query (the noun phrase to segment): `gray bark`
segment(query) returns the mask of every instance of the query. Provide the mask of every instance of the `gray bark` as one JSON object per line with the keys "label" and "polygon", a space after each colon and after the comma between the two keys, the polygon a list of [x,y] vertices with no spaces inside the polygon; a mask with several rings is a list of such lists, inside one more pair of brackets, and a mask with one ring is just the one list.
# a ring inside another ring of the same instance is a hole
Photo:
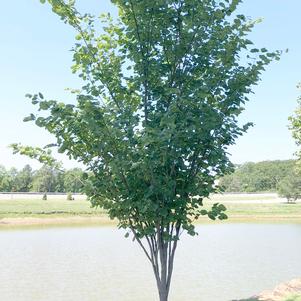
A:
{"label": "gray bark", "polygon": [[[155,277],[157,285],[159,296],[159,301],[168,301],[168,298],[170,289],[171,279],[173,271],[173,267],[175,252],[177,247],[177,243],[179,238],[180,224],[173,224],[166,227],[162,227],[161,225],[157,225],[156,230],[156,234],[148,236],[144,236],[148,245],[148,248],[144,245],[142,241],[138,236],[133,226],[131,229],[137,241],[143,250],[148,259],[151,263]],[[163,235],[165,233],[169,233],[172,238],[168,240],[164,240]]]}

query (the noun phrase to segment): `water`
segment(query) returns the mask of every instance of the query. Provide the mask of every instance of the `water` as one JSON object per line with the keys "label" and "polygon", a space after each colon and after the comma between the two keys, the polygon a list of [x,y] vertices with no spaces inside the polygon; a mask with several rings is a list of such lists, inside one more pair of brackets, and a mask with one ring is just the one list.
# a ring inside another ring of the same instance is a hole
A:
{"label": "water", "polygon": [[[151,268],[139,247],[129,239],[125,239],[122,232],[110,227],[95,227],[91,228],[57,228],[26,230],[0,230],[0,301],[157,301],[157,294]],[[256,224],[219,224],[217,225],[203,225],[198,227],[199,236],[194,238],[182,236],[177,253],[170,301],[227,301],[249,297],[255,293],[272,287],[280,282],[301,276],[301,224],[278,225]]]}

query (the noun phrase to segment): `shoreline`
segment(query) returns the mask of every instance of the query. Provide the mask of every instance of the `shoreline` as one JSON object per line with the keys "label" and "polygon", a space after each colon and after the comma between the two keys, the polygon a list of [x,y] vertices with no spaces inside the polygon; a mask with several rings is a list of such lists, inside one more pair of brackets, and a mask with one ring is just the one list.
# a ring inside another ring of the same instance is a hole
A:
{"label": "shoreline", "polygon": [[104,226],[117,225],[117,222],[112,220],[105,216],[90,217],[80,216],[76,216],[58,217],[7,217],[0,219],[0,230],[4,228],[33,227],[57,226],[90,226],[95,225]]}
{"label": "shoreline", "polygon": [[[117,226],[117,220],[111,220],[107,215],[99,216],[73,216],[55,217],[8,217],[0,218],[0,230],[9,228],[40,227],[55,226],[59,227],[62,226],[66,227],[81,226],[85,227],[86,226]],[[256,215],[252,216],[248,215],[238,215],[230,217],[228,220],[222,221],[218,220],[214,221],[204,218],[201,220],[196,221],[195,225],[202,224],[220,224],[224,223],[228,224],[235,223],[271,223],[275,224],[290,223],[301,223],[301,215],[292,216],[282,215]]]}

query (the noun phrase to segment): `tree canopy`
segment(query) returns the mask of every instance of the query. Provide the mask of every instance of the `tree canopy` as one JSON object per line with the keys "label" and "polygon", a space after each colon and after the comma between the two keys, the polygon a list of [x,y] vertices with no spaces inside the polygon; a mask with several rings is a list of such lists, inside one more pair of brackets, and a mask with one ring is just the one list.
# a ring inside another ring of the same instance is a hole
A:
{"label": "tree canopy", "polygon": [[295,168],[296,160],[276,160],[274,161],[264,161],[255,163],[251,162],[236,166],[234,173],[226,175],[219,179],[219,185],[227,192],[276,192],[278,188],[278,184],[286,177],[290,176]]}
{"label": "tree canopy", "polygon": [[299,199],[301,198],[301,178],[300,173],[298,174],[295,169],[291,170],[290,174],[283,178],[279,183],[277,189],[278,195],[287,199],[288,203],[294,203]]}
{"label": "tree canopy", "polygon": [[31,114],[25,121],[34,120],[37,126],[43,127],[55,136],[59,151],[83,163],[91,173],[91,186],[87,192],[93,205],[102,207],[107,210],[111,218],[119,219],[119,227],[128,229],[143,249],[153,268],[161,301],[167,300],[170,287],[174,256],[180,233],[186,230],[191,236],[195,234],[193,222],[202,215],[207,215],[212,219],[225,219],[225,206],[216,203],[210,211],[202,210],[203,199],[219,188],[214,184],[216,178],[228,172],[232,166],[227,156],[227,146],[234,144],[236,138],[244,133],[251,124],[240,126],[237,119],[254,85],[258,83],[262,72],[273,59],[279,59],[280,52],[269,52],[266,48],[256,49],[247,36],[256,23],[241,15],[234,14],[241,0],[202,1],[196,0],[111,0],[119,9],[119,19],[113,19],[110,14],[102,14],[100,19],[103,24],[101,31],[95,18],[89,14],[82,15],[77,11],[74,1],[48,0],[53,10],[66,23],[70,24],[77,32],[76,43],[73,49],[73,70],[85,82],[80,91],[73,91],[77,101],[76,105],[52,100],[46,100],[42,93],[27,95],[42,114]]}

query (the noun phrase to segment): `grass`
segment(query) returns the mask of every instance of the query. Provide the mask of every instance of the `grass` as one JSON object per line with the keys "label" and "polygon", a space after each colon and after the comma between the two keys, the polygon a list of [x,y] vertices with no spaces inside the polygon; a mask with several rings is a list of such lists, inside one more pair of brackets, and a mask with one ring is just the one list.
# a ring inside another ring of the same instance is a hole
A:
{"label": "grass", "polygon": [[301,203],[295,204],[289,204],[283,203],[277,204],[271,203],[273,204],[254,204],[246,203],[248,204],[240,203],[235,204],[226,204],[227,209],[227,213],[229,217],[237,217],[241,216],[246,217],[251,216],[260,218],[261,217],[286,217],[290,218],[297,217],[301,218]]}
{"label": "grass", "polygon": [[[89,201],[83,200],[75,200],[71,201],[55,199],[45,201],[37,199],[15,199],[11,200],[7,199],[0,200],[0,225],[10,219],[10,224],[15,222],[11,220],[19,220],[32,218],[39,219],[68,219],[73,218],[73,220],[77,217],[86,218],[86,220],[94,218],[102,218],[102,222],[109,220],[104,210],[91,208]],[[217,202],[221,202],[225,201],[230,222],[235,221],[301,221],[301,203],[296,204],[276,203],[257,203],[243,202],[245,196],[249,200],[253,199],[258,200],[258,196],[255,195],[237,196],[235,200],[241,200],[241,203],[226,203],[233,200],[232,196],[226,195],[224,196],[217,196],[213,197],[212,201]],[[201,221],[204,222],[208,221],[208,218],[202,218]],[[205,202],[207,208],[210,204]],[[273,197],[268,194],[268,198]],[[264,196],[260,196],[263,200]]]}
{"label": "grass", "polygon": [[30,217],[53,217],[84,216],[96,216],[105,214],[103,210],[91,208],[89,201],[83,200],[76,200],[72,201],[62,200],[49,200],[45,201],[36,199],[33,200],[29,199],[17,199],[15,200],[0,200],[0,218],[7,218]]}

